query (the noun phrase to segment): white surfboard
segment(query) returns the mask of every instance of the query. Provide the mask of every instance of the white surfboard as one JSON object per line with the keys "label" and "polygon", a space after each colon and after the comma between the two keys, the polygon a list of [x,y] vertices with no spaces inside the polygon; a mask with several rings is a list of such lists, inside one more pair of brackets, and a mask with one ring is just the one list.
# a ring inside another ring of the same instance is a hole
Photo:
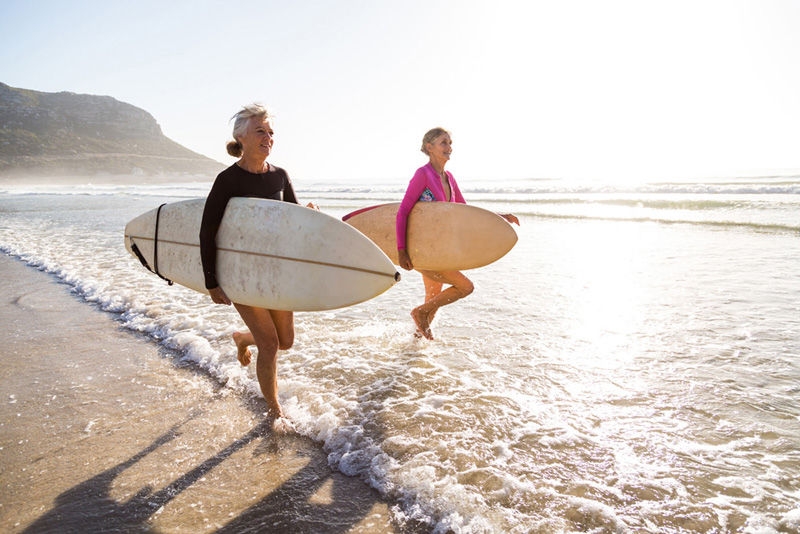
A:
{"label": "white surfboard", "polygon": [[[517,234],[509,223],[496,213],[475,206],[449,202],[417,202],[409,215],[407,230],[407,250],[415,269],[439,271],[464,270],[485,266],[499,259],[511,250],[517,241]],[[396,218],[400,203],[390,203],[370,207],[355,211],[342,218],[371,239],[398,265],[397,243],[395,230]]]}
{"label": "white surfboard", "polygon": [[[322,212],[290,203],[264,199],[234,198],[229,201],[217,235],[217,280],[227,296],[234,302],[276,310],[313,311],[339,308],[365,301],[388,290],[400,277],[391,261],[375,244],[352,227]],[[206,293],[199,246],[199,234],[205,199],[195,199],[162,205],[129,221],[125,229],[125,245],[128,251],[160,276],[197,291]]]}

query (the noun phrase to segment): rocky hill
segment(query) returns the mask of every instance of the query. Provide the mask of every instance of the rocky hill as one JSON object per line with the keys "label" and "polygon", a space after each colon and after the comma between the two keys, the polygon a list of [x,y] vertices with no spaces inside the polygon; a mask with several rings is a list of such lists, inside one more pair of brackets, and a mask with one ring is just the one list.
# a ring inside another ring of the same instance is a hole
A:
{"label": "rocky hill", "polygon": [[170,174],[201,174],[213,177],[223,168],[223,164],[191,151],[166,137],[154,118],[146,111],[108,96],[77,94],[68,92],[48,93],[16,88],[0,83],[0,176],[37,176],[117,174],[149,175]]}

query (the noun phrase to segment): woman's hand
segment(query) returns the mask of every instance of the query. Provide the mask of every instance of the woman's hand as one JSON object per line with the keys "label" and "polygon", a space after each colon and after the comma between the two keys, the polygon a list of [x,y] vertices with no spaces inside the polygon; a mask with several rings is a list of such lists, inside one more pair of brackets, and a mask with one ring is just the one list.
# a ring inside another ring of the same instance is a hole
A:
{"label": "woman's hand", "polygon": [[406,249],[398,249],[398,255],[399,263],[402,268],[406,270],[413,270],[413,264],[408,253]]}
{"label": "woman's hand", "polygon": [[208,290],[212,300],[214,303],[219,304],[232,305],[230,300],[222,289],[219,285],[218,287]]}
{"label": "woman's hand", "polygon": [[502,217],[510,223],[515,224],[519,226],[519,219],[513,214],[500,214],[501,218]]}

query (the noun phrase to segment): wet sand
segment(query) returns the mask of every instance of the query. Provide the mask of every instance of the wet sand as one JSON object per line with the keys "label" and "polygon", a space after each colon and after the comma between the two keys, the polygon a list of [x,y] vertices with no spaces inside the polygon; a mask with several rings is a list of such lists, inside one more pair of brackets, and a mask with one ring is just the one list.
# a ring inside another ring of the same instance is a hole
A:
{"label": "wet sand", "polygon": [[0,309],[0,532],[243,532],[384,533],[404,530],[391,522],[388,503],[362,481],[330,470],[320,444],[296,435],[277,436],[264,423],[264,401],[245,401],[189,366],[178,366],[179,356],[119,326],[112,314],[103,312],[70,293],[70,287],[12,257],[0,254],[0,274],[4,287]]}

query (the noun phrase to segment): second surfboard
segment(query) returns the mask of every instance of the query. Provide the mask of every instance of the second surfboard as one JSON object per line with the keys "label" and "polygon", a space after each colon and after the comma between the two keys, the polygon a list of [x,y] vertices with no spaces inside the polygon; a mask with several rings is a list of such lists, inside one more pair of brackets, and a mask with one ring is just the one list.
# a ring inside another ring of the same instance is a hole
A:
{"label": "second surfboard", "polygon": [[[473,269],[487,265],[501,258],[513,248],[517,241],[517,234],[508,222],[496,213],[471,205],[446,202],[417,202],[410,213],[407,228],[407,248],[415,269],[441,271]],[[343,220],[367,236],[394,262],[398,265],[397,243],[395,229],[396,218],[400,203],[388,203],[361,209],[344,216]]]}

